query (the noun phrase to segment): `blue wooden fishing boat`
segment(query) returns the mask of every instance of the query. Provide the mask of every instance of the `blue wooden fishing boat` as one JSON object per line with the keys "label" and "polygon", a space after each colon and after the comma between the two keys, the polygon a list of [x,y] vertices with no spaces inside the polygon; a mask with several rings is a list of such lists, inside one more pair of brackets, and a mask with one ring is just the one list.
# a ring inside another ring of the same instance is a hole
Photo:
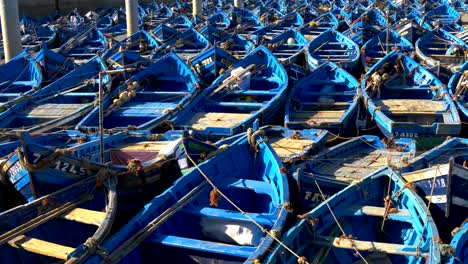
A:
{"label": "blue wooden fishing boat", "polygon": [[104,51],[108,47],[107,40],[103,34],[95,28],[91,28],[90,30],[87,30],[76,36],[70,39],[58,49],[58,52],[67,57],[74,59],[76,64],[79,61],[86,61],[94,57],[98,53]]}
{"label": "blue wooden fishing boat", "polygon": [[129,37],[125,38],[118,43],[113,46],[111,50],[121,50],[123,49],[132,51],[137,53],[141,56],[149,56],[153,50],[157,49],[160,45],[151,35],[151,34],[143,30],[141,30],[136,32]]}
{"label": "blue wooden fishing boat", "polygon": [[336,30],[338,27],[340,23],[336,16],[331,13],[332,12],[328,12],[324,14],[307,23],[305,23],[301,28],[300,26],[299,31],[303,34],[306,39],[311,40],[317,37],[317,36],[330,29],[332,29]]}
{"label": "blue wooden fishing boat", "polygon": [[356,43],[362,45],[377,34],[384,30],[387,26],[388,22],[386,18],[380,10],[372,8],[366,11],[357,19],[351,24],[349,29],[342,33]]}
{"label": "blue wooden fishing boat", "polygon": [[206,21],[207,24],[210,25],[214,26],[219,29],[224,30],[228,29],[230,26],[231,22],[227,14],[223,11],[220,11],[210,16]]}
{"label": "blue wooden fishing boat", "polygon": [[[5,128],[13,128],[25,130],[32,132],[43,132],[52,130],[64,125],[72,124],[80,119],[88,112],[92,110],[97,102],[97,94],[99,90],[99,82],[97,79],[99,72],[107,69],[104,62],[98,58],[96,58],[70,72],[54,82],[43,88],[24,100],[13,105],[7,110],[0,114],[0,127]],[[110,76],[103,75],[103,86],[110,84]]]}
{"label": "blue wooden fishing boat", "polygon": [[[311,211],[301,216],[298,221],[281,239],[285,246],[289,247],[291,252],[279,245],[273,250],[265,262],[271,263],[307,263],[441,263],[440,246],[433,238],[439,236],[438,230],[430,214],[426,213],[426,205],[412,190],[406,187],[405,183],[397,173],[388,169],[383,169],[365,178],[361,182],[351,185],[331,197]],[[292,256],[291,251],[296,253]]]}
{"label": "blue wooden fishing boat", "polygon": [[113,177],[100,179],[95,175],[62,190],[40,198],[28,204],[16,207],[0,214],[0,256],[4,261],[12,263],[24,261],[50,263],[60,261],[81,262],[88,257],[109,233],[116,215],[117,204],[116,183]]}
{"label": "blue wooden fishing boat", "polygon": [[167,6],[163,5],[155,12],[151,12],[148,14],[143,18],[144,22],[145,25],[151,28],[154,28],[162,24],[167,20],[174,16],[174,14]]}
{"label": "blue wooden fishing boat", "polygon": [[[235,142],[226,149],[200,165],[178,180],[165,192],[155,197],[127,224],[102,244],[103,248],[109,253],[108,258],[111,262],[122,262],[142,263],[152,259],[169,258],[179,263],[193,263],[211,261],[227,261],[233,263],[243,262],[252,263],[261,260],[274,244],[274,240],[270,235],[283,232],[288,214],[286,207],[289,202],[289,191],[286,176],[281,172],[282,164],[269,144],[252,134],[250,138],[244,137]],[[88,263],[98,263],[103,260],[97,253]],[[221,196],[221,193],[230,199],[229,202]],[[269,230],[270,234],[264,234],[265,230]],[[209,182],[204,179],[209,176]]]}
{"label": "blue wooden fishing boat", "polygon": [[334,62],[346,70],[351,71],[354,69],[357,64],[360,54],[358,45],[341,33],[333,29],[329,29],[318,36],[309,43],[307,50],[307,58],[308,64],[311,69],[315,69],[325,62]]}
{"label": "blue wooden fishing boat", "polygon": [[448,83],[447,87],[448,91],[452,97],[459,110],[460,114],[460,118],[464,121],[468,121],[468,90],[467,86],[468,82],[467,75],[468,77],[468,62],[465,62],[453,75]]}
{"label": "blue wooden fishing boat", "polygon": [[[198,79],[188,65],[184,62],[175,54],[169,53],[152,64],[145,69],[140,71],[133,75],[122,85],[114,90],[111,97],[106,98],[103,103],[104,107],[104,121],[103,126],[107,129],[153,129],[174,116],[192,100],[199,93],[198,84]],[[90,113],[81,120],[77,127],[81,129],[97,129],[99,121],[98,116],[99,108],[95,107]]]}
{"label": "blue wooden fishing boat", "polygon": [[204,50],[210,47],[210,44],[208,40],[195,30],[193,28],[181,33],[176,35],[168,40],[156,50],[151,54],[150,59],[154,60],[169,52],[172,52],[176,54],[180,57],[185,60],[189,59],[195,56]]}
{"label": "blue wooden fishing boat", "polygon": [[460,33],[465,31],[465,28],[458,24],[454,23],[452,24],[448,24],[441,27],[442,30],[446,31],[451,34],[456,35]]}
{"label": "blue wooden fishing boat", "polygon": [[231,28],[233,31],[233,33],[241,34],[244,36],[255,36],[255,31],[264,27],[264,26],[260,21],[259,17],[252,12],[248,10],[239,8],[233,8],[231,15]]}
{"label": "blue wooden fishing boat", "polygon": [[432,27],[420,17],[417,14],[411,13],[410,14],[396,22],[392,25],[394,30],[398,33],[403,37],[409,40],[413,44],[421,37],[428,32],[432,30]]}
{"label": "blue wooden fishing boat", "polygon": [[398,33],[390,29],[381,32],[372,38],[363,45],[361,49],[361,61],[363,66],[367,70],[384,57],[392,51],[397,51],[402,53],[408,56],[412,57],[414,52],[414,46],[407,39],[403,37]]}
{"label": "blue wooden fishing boat", "polygon": [[164,43],[175,37],[181,33],[177,31],[177,30],[168,26],[164,24],[160,24],[162,25],[158,25],[153,31],[152,29],[152,33],[154,37],[159,43]]}
{"label": "blue wooden fishing boat", "polygon": [[461,16],[459,12],[449,5],[445,4],[442,4],[432,10],[431,10],[424,15],[424,20],[433,25],[437,24],[442,26],[445,25],[457,23],[460,20]]}
{"label": "blue wooden fishing boat", "polygon": [[446,262],[446,263],[450,264],[463,263],[465,264],[468,259],[468,221],[466,221],[457,229],[456,229],[452,232],[453,236],[453,238],[450,243],[450,246],[453,250],[453,252]]}
{"label": "blue wooden fishing boat", "polygon": [[47,45],[42,45],[41,50],[34,56],[34,61],[39,64],[43,77],[43,85],[50,83],[60,78],[64,75],[74,70],[77,66],[74,62],[61,54],[53,51],[48,48]]}
{"label": "blue wooden fishing boat", "polygon": [[468,50],[468,44],[455,36],[443,30],[436,29],[427,33],[417,40],[415,45],[417,58],[423,63],[425,67],[429,69],[440,78],[442,81],[447,82],[450,78],[452,74],[451,69],[456,66],[462,65],[466,60],[465,55],[465,51]]}
{"label": "blue wooden fishing boat", "polygon": [[0,66],[0,113],[6,111],[11,105],[20,101],[25,96],[35,93],[41,86],[43,79],[42,73],[29,53],[25,50],[5,64]]}
{"label": "blue wooden fishing boat", "polygon": [[454,103],[441,81],[418,63],[403,54],[394,51],[372,66],[370,70],[363,76],[361,86],[364,98],[369,114],[386,137],[408,137],[431,136],[458,135],[461,128],[461,122]]}
{"label": "blue wooden fishing boat", "polygon": [[242,58],[249,52],[254,49],[254,43],[248,40],[240,34],[231,34],[224,31],[211,25],[208,25],[199,30],[199,33],[205,37],[213,46],[218,46],[227,51],[233,55],[238,58]]}
{"label": "blue wooden fishing boat", "polygon": [[270,40],[283,33],[289,30],[293,30],[300,27],[305,23],[301,16],[298,12],[292,12],[270,23],[265,27],[258,30],[255,34],[256,41],[259,43],[262,42],[259,40]]}
{"label": "blue wooden fishing boat", "polygon": [[238,59],[230,53],[218,46],[214,46],[204,51],[198,55],[189,60],[189,64],[193,70],[205,84],[210,84],[227,70],[232,69],[233,65],[237,63]]}
{"label": "blue wooden fishing boat", "polygon": [[57,35],[56,31],[52,27],[47,25],[39,26],[30,28],[26,27],[21,30],[22,35],[21,40],[23,48],[26,48],[31,51],[38,51],[43,43],[47,44],[50,48],[54,46]]}
{"label": "blue wooden fishing boat", "polygon": [[287,73],[283,67],[265,46],[259,46],[237,63],[233,65],[232,70],[228,70],[215,80],[211,86],[203,91],[197,98],[180,112],[172,121],[177,126],[196,131],[200,134],[209,135],[215,137],[231,136],[247,130],[257,118],[262,125],[270,121],[281,107],[286,99],[286,91],[288,83]]}
{"label": "blue wooden fishing boat", "polygon": [[181,175],[179,167],[174,155],[182,133],[174,133],[170,131],[164,134],[151,134],[146,131],[132,131],[130,132],[121,132],[110,135],[103,135],[104,149],[104,157],[100,159],[100,140],[96,136],[85,142],[78,137],[78,141],[71,140],[62,148],[58,148],[39,144],[27,134],[23,133],[20,137],[22,148],[18,149],[14,155],[8,157],[7,162],[2,166],[6,174],[8,184],[12,186],[21,193],[25,201],[29,201],[63,188],[86,178],[97,175],[104,177],[108,175],[117,177],[119,192],[119,212],[124,213],[119,219],[124,219],[130,217],[127,213],[135,213],[156,194],[161,192],[169,186]]}
{"label": "blue wooden fishing boat", "polygon": [[297,59],[300,54],[304,52],[305,48],[309,41],[300,33],[292,29],[289,29],[263,44],[270,49],[273,54],[282,64],[287,65],[294,63]]}
{"label": "blue wooden fishing boat", "polygon": [[325,129],[335,134],[351,134],[355,132],[353,129],[358,107],[359,100],[358,95],[359,83],[353,76],[332,62],[327,62],[320,66],[308,75],[297,82],[293,87],[285,108],[285,119],[284,123],[286,127],[293,129],[318,128]]}
{"label": "blue wooden fishing boat", "polygon": [[322,202],[319,191],[315,183],[316,180],[320,185],[322,192],[327,198],[340,191],[347,186],[353,183],[361,181],[364,177],[373,173],[381,168],[391,166],[397,168],[401,167],[413,158],[416,152],[416,146],[415,141],[409,139],[385,140],[381,140],[376,136],[360,136],[339,144],[297,166],[298,171],[294,175],[297,181],[301,207],[301,211],[307,212]]}
{"label": "blue wooden fishing boat", "polygon": [[182,15],[175,17],[175,18],[164,23],[166,25],[182,33],[193,27],[193,23],[191,22],[189,18],[183,15]]}
{"label": "blue wooden fishing boat", "polygon": [[463,138],[451,138],[440,145],[422,154],[402,167],[403,177],[418,193],[426,202],[431,204],[430,209],[432,214],[441,233],[442,240],[447,243],[450,239],[449,235],[452,230],[460,225],[468,216],[467,210],[468,204],[468,197],[466,193],[466,189],[468,185],[468,171],[467,166],[468,154],[468,140]]}
{"label": "blue wooden fishing boat", "polygon": [[[126,71],[132,71],[136,69],[149,66],[152,62],[150,60],[143,57],[138,53],[130,50],[123,50],[115,53],[110,52],[108,53],[106,52],[102,57],[106,62],[108,69],[113,70],[121,70],[126,68]],[[126,79],[126,73],[121,75],[114,75],[114,82]]]}

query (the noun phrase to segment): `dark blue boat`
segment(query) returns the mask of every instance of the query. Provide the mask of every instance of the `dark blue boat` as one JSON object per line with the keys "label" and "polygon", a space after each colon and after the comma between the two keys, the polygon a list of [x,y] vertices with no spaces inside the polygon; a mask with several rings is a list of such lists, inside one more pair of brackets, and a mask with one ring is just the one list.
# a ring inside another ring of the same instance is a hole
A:
{"label": "dark blue boat", "polygon": [[167,21],[164,23],[165,25],[174,29],[181,33],[186,31],[192,28],[193,26],[193,24],[187,16],[182,15],[180,16],[174,18],[174,19]]}
{"label": "dark blue boat", "polygon": [[195,30],[192,28],[176,35],[170,38],[166,41],[159,48],[154,51],[150,57],[152,60],[160,58],[163,55],[172,52],[176,54],[180,57],[185,60],[189,59],[195,56],[204,50],[210,47],[210,44],[208,40]]}
{"label": "dark blue boat", "polygon": [[414,46],[407,39],[403,37],[398,33],[390,29],[386,29],[388,30],[383,31],[372,38],[363,45],[361,49],[361,60],[362,64],[367,71],[369,68],[388,54],[392,51],[397,51],[402,53],[408,56],[413,57],[414,51]]}
{"label": "dark blue boat", "polygon": [[[263,233],[268,229],[271,234],[281,234],[284,230],[288,212],[284,205],[289,204],[289,191],[286,176],[281,172],[282,164],[269,144],[254,136],[251,138],[244,137],[233,143],[226,149],[200,165],[178,180],[165,192],[155,197],[127,224],[101,245],[109,254],[108,260],[114,263],[120,262],[144,263],[153,259],[169,258],[178,263],[194,263],[210,261],[226,261],[232,263],[253,263],[263,259],[274,244],[274,238]],[[102,257],[97,254],[86,263],[98,263],[102,261]],[[221,197],[220,193],[226,195],[232,202]],[[204,179],[209,176],[209,183]]]}
{"label": "dark blue boat", "polygon": [[22,97],[33,94],[40,88],[43,80],[43,76],[41,71],[36,64],[36,63],[30,55],[27,50],[26,50],[5,64],[0,66],[0,113],[5,111],[13,104],[20,102]]}
{"label": "dark blue boat", "polygon": [[[397,173],[389,169],[383,169],[365,178],[359,183],[351,185],[328,199],[310,212],[299,216],[299,220],[287,233],[282,236],[281,240],[291,251],[282,246],[278,245],[270,254],[264,263],[340,263],[441,263],[440,244],[433,239],[439,236],[438,230],[430,214],[426,214],[426,205],[412,190],[406,187],[405,183]],[[292,250],[297,255],[291,255]]]}
{"label": "dark blue boat", "polygon": [[286,99],[288,80],[286,71],[271,52],[263,45],[254,50],[215,80],[211,86],[207,88],[191,103],[180,112],[172,121],[177,126],[197,131],[197,133],[217,137],[231,136],[241,132],[245,132],[257,118],[262,125],[268,123],[282,106]]}
{"label": "dark blue boat", "polygon": [[453,250],[446,263],[449,264],[454,264],[461,263],[465,264],[468,260],[468,221],[465,221],[463,225],[462,225],[457,229],[456,229],[452,232],[453,236],[453,238],[451,241],[450,246]]}
{"label": "dark blue boat", "polygon": [[417,58],[421,61],[423,65],[440,78],[442,81],[447,82],[450,78],[452,74],[452,69],[453,67],[462,65],[466,60],[465,55],[465,50],[468,50],[468,44],[455,36],[443,30],[436,29],[427,33],[417,40],[415,45]]}
{"label": "dark blue boat", "polygon": [[317,36],[330,29],[337,29],[340,23],[336,16],[330,12],[328,12],[324,14],[305,24],[299,28],[299,31],[303,34],[306,39],[311,40],[317,37]]}
{"label": "dark blue boat", "polygon": [[160,45],[151,35],[151,34],[143,30],[141,30],[136,32],[129,37],[125,38],[118,43],[114,44],[112,48],[113,51],[120,50],[129,50],[137,53],[142,56],[149,56],[153,50],[157,49]]}
{"label": "dark blue boat", "polygon": [[210,84],[227,70],[231,69],[238,61],[238,59],[224,49],[217,46],[214,46],[209,49],[202,52],[188,61],[193,70],[205,84]]}
{"label": "dark blue boat", "polygon": [[465,62],[453,75],[448,83],[447,87],[448,91],[452,97],[459,110],[461,120],[468,121],[468,93],[467,84],[468,78],[467,80],[468,71],[468,62]]}
{"label": "dark blue boat", "polygon": [[98,53],[104,51],[108,46],[107,40],[103,34],[98,29],[92,28],[76,36],[75,36],[69,40],[58,49],[58,52],[69,58],[74,58],[75,62],[80,61],[87,61],[92,58]]}
{"label": "dark blue boat", "polygon": [[[178,114],[199,92],[198,79],[186,63],[173,53],[169,53],[152,64],[145,69],[140,71],[133,75],[122,85],[114,90],[111,97],[106,98],[103,103],[105,111],[104,114],[104,128],[121,130],[132,129],[153,129],[160,125],[167,120]],[[99,107],[95,107],[88,115],[83,118],[77,126],[80,129],[97,129],[99,122],[98,117]]]}
{"label": "dark blue boat", "polygon": [[272,39],[262,44],[268,47],[278,60],[284,65],[289,65],[295,63],[299,56],[299,55],[304,53],[305,48],[308,43],[307,39],[299,32],[292,29],[290,29],[278,35]]}
{"label": "dark blue boat", "polygon": [[384,167],[392,166],[398,168],[402,166],[413,158],[416,152],[416,146],[414,141],[409,139],[400,139],[393,141],[381,141],[377,136],[360,136],[339,144],[297,166],[299,170],[294,176],[298,183],[301,211],[306,212],[312,209],[320,203],[321,203],[320,192],[317,188],[315,181],[319,183],[326,198],[340,191],[347,186],[360,181],[365,177]]}
{"label": "dark blue boat", "polygon": [[[97,80],[99,72],[107,69],[104,62],[98,58],[96,58],[70,72],[59,79],[38,91],[31,96],[24,100],[15,104],[9,109],[0,114],[0,127],[5,128],[13,128],[20,129],[35,133],[53,130],[63,125],[73,125],[88,112],[92,110],[97,102],[97,94],[99,90],[99,80]],[[103,74],[103,86],[110,84],[110,76]]]}
{"label": "dark blue boat", "polygon": [[48,48],[47,45],[42,45],[40,50],[33,59],[40,65],[44,80],[44,84],[48,84],[60,78],[75,69],[77,66],[74,62],[61,54],[53,51]]}
{"label": "dark blue boat", "polygon": [[359,100],[358,95],[359,83],[354,77],[344,70],[331,62],[328,62],[323,64],[294,85],[285,108],[285,126],[292,129],[318,128],[325,129],[335,134],[345,135],[355,133],[353,129],[358,107]]}
{"label": "dark blue boat", "polygon": [[410,58],[398,52],[393,51],[375,64],[362,78],[361,87],[369,114],[386,137],[405,137],[436,136],[459,135],[461,128],[461,122],[455,104],[440,80],[419,64]]}
{"label": "dark blue boat", "polygon": [[351,25],[350,23],[350,29],[346,30],[343,34],[359,45],[362,45],[377,34],[384,30],[388,24],[387,20],[380,10],[372,8],[366,11],[363,14],[361,13],[359,18],[355,20]]}
{"label": "dark blue boat", "polygon": [[242,58],[249,52],[254,49],[254,43],[248,40],[240,34],[231,34],[224,31],[211,25],[208,25],[199,30],[199,33],[203,35],[212,45],[218,46],[238,58]]}
{"label": "dark blue boat", "polygon": [[424,20],[431,24],[436,25],[434,24],[443,25],[447,25],[451,24],[456,23],[460,20],[461,16],[459,12],[454,9],[454,8],[447,4],[443,4],[428,12],[424,15]]}
{"label": "dark blue boat", "polygon": [[24,262],[39,263],[49,263],[70,261],[76,263],[81,262],[87,258],[109,233],[116,215],[117,204],[116,187],[116,180],[112,177],[103,180],[97,176],[93,176],[57,192],[41,197],[29,204],[16,207],[0,214],[0,256],[3,261],[10,263]]}
{"label": "dark blue boat", "polygon": [[264,27],[264,26],[260,21],[259,17],[252,12],[246,9],[234,8],[231,14],[231,27],[234,33],[240,34],[250,37],[255,36],[255,31],[256,31]]}
{"label": "dark blue boat", "polygon": [[325,62],[332,62],[340,66],[346,70],[351,71],[356,67],[360,54],[358,45],[341,33],[333,29],[329,29],[318,36],[309,43],[307,50],[307,58],[308,64],[311,69],[315,69]]}
{"label": "dark blue boat", "polygon": [[219,11],[211,16],[206,20],[208,25],[210,25],[214,26],[219,29],[224,30],[228,29],[230,26],[231,22],[229,19],[227,14],[223,11]]}

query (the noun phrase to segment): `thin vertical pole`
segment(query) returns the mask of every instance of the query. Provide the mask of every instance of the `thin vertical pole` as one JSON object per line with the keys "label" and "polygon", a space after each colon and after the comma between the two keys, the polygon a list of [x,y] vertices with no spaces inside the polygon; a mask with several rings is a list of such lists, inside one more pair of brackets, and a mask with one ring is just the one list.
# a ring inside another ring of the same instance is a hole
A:
{"label": "thin vertical pole", "polygon": [[104,161],[104,142],[103,135],[104,131],[103,126],[103,91],[102,76],[104,73],[105,72],[100,72],[99,75],[99,123],[100,143],[100,162],[103,163]]}
{"label": "thin vertical pole", "polygon": [[5,58],[5,62],[9,61],[13,58],[21,53],[23,49],[22,48],[20,31],[19,20],[18,0],[0,0],[0,13],[4,47]]}

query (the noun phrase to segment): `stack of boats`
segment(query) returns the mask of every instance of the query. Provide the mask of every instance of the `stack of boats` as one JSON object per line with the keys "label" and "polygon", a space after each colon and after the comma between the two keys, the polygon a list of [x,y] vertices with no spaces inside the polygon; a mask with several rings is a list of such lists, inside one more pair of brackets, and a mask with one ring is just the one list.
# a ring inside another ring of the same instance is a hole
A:
{"label": "stack of boats", "polygon": [[138,9],[139,31],[127,37],[125,8],[100,8],[86,13],[76,10],[62,16],[40,18],[25,17],[20,21],[24,52],[0,66],[0,259],[6,263],[148,263],[152,261],[190,263],[468,263],[468,37],[460,19],[468,7],[462,0],[399,1],[395,0],[280,1],[268,0],[241,1],[241,7],[225,0],[202,1],[202,14],[192,15],[192,2],[175,0],[172,4],[141,2]]}

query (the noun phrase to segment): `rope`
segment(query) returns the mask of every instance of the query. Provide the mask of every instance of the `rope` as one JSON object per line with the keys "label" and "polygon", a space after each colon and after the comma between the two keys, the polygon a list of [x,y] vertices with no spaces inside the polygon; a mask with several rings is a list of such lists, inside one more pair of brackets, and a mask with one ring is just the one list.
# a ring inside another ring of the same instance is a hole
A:
{"label": "rope", "polygon": [[[338,227],[342,233],[346,240],[348,237],[346,233],[337,219],[333,211],[328,203],[326,198],[323,193],[318,183],[313,175],[314,174],[311,174],[318,189],[322,199],[329,210],[332,216]],[[364,262],[364,263],[368,264],[368,263],[364,257],[361,254],[354,244],[354,242],[350,241],[352,242],[351,244],[356,253]]]}
{"label": "rope", "polygon": [[433,191],[434,193],[435,182],[437,178],[438,172],[441,173],[439,167],[439,165],[437,165],[434,176],[432,182],[431,190],[426,209],[425,216],[426,217],[424,223],[423,227],[421,231],[421,236],[419,237],[419,241],[417,247],[417,255],[420,256],[420,247],[422,242],[425,229],[427,224],[430,206],[432,201]]}
{"label": "rope", "polygon": [[[216,186],[210,179],[200,168],[196,162],[192,159],[188,153],[184,145],[184,153],[185,151],[187,157],[195,166],[195,167],[205,179],[213,188],[213,190],[217,192],[217,194],[224,198],[225,199],[244,216],[250,221],[258,227],[264,233],[269,236],[273,238],[277,243],[288,251],[298,259],[298,261],[303,260],[304,260],[304,257],[299,256],[299,255],[286,245],[269,231],[267,230],[250,216],[231,200],[221,191],[216,187]],[[304,264],[309,264],[306,260],[305,262],[300,262]]]}

